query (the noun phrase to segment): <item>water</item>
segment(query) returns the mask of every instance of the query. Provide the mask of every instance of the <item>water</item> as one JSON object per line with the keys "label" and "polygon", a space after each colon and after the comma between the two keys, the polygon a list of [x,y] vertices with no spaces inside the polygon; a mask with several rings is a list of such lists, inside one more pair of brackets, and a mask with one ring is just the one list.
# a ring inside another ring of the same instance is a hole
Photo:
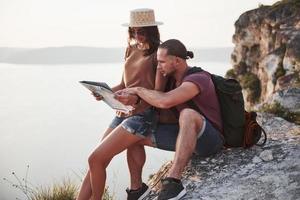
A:
{"label": "water", "polygon": [[[26,199],[23,195],[1,178],[7,178],[16,182],[11,173],[14,171],[21,178],[25,177],[27,165],[29,165],[28,180],[35,186],[46,186],[61,181],[65,178],[71,178],[78,186],[87,168],[87,157],[97,145],[103,133],[106,129],[114,115],[114,111],[102,102],[96,102],[87,89],[80,85],[77,81],[84,80],[104,81],[113,86],[121,80],[122,70],[122,64],[115,63],[103,64],[61,65],[18,65],[1,63],[0,68],[0,183],[0,200],[9,200],[17,198]],[[123,153],[113,159],[107,170],[107,183],[111,192],[115,194],[117,199],[125,199],[125,190],[129,183],[128,171],[125,154]],[[147,161],[145,165],[143,177],[146,182],[149,175],[154,172],[166,161],[172,159],[173,153],[147,147]],[[224,63],[190,63],[194,65],[203,66],[211,72],[223,75],[229,65]]]}

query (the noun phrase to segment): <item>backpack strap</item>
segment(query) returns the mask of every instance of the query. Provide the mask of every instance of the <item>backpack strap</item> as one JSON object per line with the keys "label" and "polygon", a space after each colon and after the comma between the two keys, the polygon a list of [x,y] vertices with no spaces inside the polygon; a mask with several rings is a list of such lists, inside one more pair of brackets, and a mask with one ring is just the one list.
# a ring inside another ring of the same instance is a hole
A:
{"label": "backpack strap", "polygon": [[[164,92],[167,92],[173,89],[175,85],[175,80],[173,78],[169,77],[167,81],[166,86]],[[175,106],[173,107],[170,108],[170,109],[177,119],[179,118],[179,113]]]}
{"label": "backpack strap", "polygon": [[257,146],[264,146],[267,140],[267,135],[264,129],[260,126],[261,130],[262,134],[263,132],[264,138],[264,139],[262,143],[256,143]]}
{"label": "backpack strap", "polygon": [[[189,107],[190,108],[196,111],[202,115],[205,116],[203,113],[195,103],[192,99],[186,102],[186,103]],[[205,71],[200,67],[192,66],[194,67],[189,68],[186,73],[185,76],[186,76],[196,73]]]}
{"label": "backpack strap", "polygon": [[190,67],[187,71],[184,76],[188,76],[188,75],[200,72],[205,71],[200,67],[192,66],[194,67]]}
{"label": "backpack strap", "polygon": [[[254,144],[258,146],[262,146],[266,143],[267,139],[267,135],[264,129],[257,123],[256,118],[257,114],[254,112],[246,112],[245,110],[245,116],[246,120],[245,125],[244,139],[243,143],[243,147],[246,148],[253,146]],[[260,139],[262,134],[264,135],[264,139],[262,143],[258,143]]]}
{"label": "backpack strap", "polygon": [[[185,76],[186,76],[196,73],[203,72],[204,70],[200,67],[192,66],[194,67],[189,68],[186,73]],[[204,116],[206,116],[203,113],[195,103],[192,99],[186,102],[186,104],[191,108],[198,112]]]}
{"label": "backpack strap", "polygon": [[[201,67],[192,66],[194,67],[190,67],[187,71],[184,76],[186,76],[196,73],[204,71]],[[198,112],[204,116],[203,114],[195,103],[191,100],[190,100],[186,102],[185,102],[188,106]],[[170,108],[170,109],[174,114],[177,118],[179,118],[179,114],[178,110],[174,107]],[[170,78],[167,83],[167,88],[166,88],[167,90],[166,91],[170,90],[170,89],[173,85],[171,84],[173,84]]]}

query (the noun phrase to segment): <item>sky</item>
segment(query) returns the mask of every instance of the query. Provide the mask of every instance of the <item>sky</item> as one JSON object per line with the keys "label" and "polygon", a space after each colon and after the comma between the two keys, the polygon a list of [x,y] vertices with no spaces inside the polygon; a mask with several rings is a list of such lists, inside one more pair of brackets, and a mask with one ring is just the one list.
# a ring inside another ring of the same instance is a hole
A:
{"label": "sky", "polygon": [[0,47],[18,47],[33,48],[67,46],[115,47],[125,47],[127,43],[127,28],[120,25],[129,22],[129,14],[130,10],[140,8],[151,8],[155,10],[155,16],[157,21],[161,21],[165,24],[159,27],[162,41],[173,38],[179,39],[188,46],[193,47],[228,47],[233,46],[232,41],[232,36],[234,33],[234,23],[243,12],[257,8],[259,4],[270,5],[276,2],[276,0],[177,0],[0,0]]}

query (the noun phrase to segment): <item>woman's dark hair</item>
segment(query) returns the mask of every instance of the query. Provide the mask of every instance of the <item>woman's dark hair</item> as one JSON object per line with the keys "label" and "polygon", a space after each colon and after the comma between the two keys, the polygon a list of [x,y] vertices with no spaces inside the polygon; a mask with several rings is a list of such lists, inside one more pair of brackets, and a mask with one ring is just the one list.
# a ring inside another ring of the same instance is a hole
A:
{"label": "woman's dark hair", "polygon": [[171,55],[182,58],[183,59],[187,59],[195,57],[192,51],[187,51],[186,47],[185,46],[181,41],[175,39],[171,39],[169,40],[168,40],[159,45],[159,48],[167,49],[167,55]]}
{"label": "woman's dark hair", "polygon": [[[160,36],[159,31],[157,26],[151,26],[147,27],[141,27],[141,28],[146,39],[146,43],[149,45],[149,49],[145,50],[145,56],[149,55],[157,51],[158,47],[160,43]],[[130,45],[130,41],[134,39],[134,34],[131,27],[129,27],[128,32],[129,36],[128,45]]]}

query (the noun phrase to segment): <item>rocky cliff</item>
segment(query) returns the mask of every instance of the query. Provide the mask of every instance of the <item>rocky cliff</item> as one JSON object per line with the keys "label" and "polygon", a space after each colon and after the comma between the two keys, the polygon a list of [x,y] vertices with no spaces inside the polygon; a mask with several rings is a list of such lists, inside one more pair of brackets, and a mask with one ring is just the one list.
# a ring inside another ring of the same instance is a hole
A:
{"label": "rocky cliff", "polygon": [[[259,110],[258,121],[267,132],[268,140],[265,146],[261,147],[255,146],[249,149],[236,148],[226,149],[214,156],[207,158],[201,158],[193,157],[190,163],[186,168],[183,178],[183,182],[188,192],[184,199],[206,200],[219,199],[263,199],[267,200],[280,199],[300,200],[300,77],[300,0],[283,0],[271,6],[260,6],[256,9],[247,12],[241,15],[235,24],[236,29],[233,39],[235,46],[232,56],[233,69],[228,71],[227,76],[238,79],[242,85],[247,110]],[[166,175],[172,163],[168,162],[148,181],[153,191],[148,199],[153,199],[160,187],[160,179]]]}
{"label": "rocky cliff", "polygon": [[[256,199],[273,200],[282,200],[280,199],[293,200],[300,199],[300,127],[281,118],[270,114],[258,114],[258,121],[264,128],[268,134],[268,143],[263,147],[255,146],[249,149],[235,148],[225,150],[212,157],[206,158],[200,158],[194,157],[186,168],[183,178],[183,183],[187,190],[187,195],[182,199],[205,200],[242,200]],[[150,179],[149,184],[154,188],[148,200],[153,199],[160,187],[160,179],[166,175],[171,163],[167,163]]]}
{"label": "rocky cliff", "polygon": [[284,109],[290,112],[291,115],[297,115],[294,120],[300,122],[299,116],[300,112],[300,19],[300,0],[283,0],[271,6],[261,6],[257,9],[249,11],[241,15],[235,24],[235,33],[233,36],[233,41],[235,47],[231,57],[232,59],[233,69],[226,74],[239,80],[243,86],[246,103],[246,107],[250,110],[256,104],[276,104],[280,106]]}

